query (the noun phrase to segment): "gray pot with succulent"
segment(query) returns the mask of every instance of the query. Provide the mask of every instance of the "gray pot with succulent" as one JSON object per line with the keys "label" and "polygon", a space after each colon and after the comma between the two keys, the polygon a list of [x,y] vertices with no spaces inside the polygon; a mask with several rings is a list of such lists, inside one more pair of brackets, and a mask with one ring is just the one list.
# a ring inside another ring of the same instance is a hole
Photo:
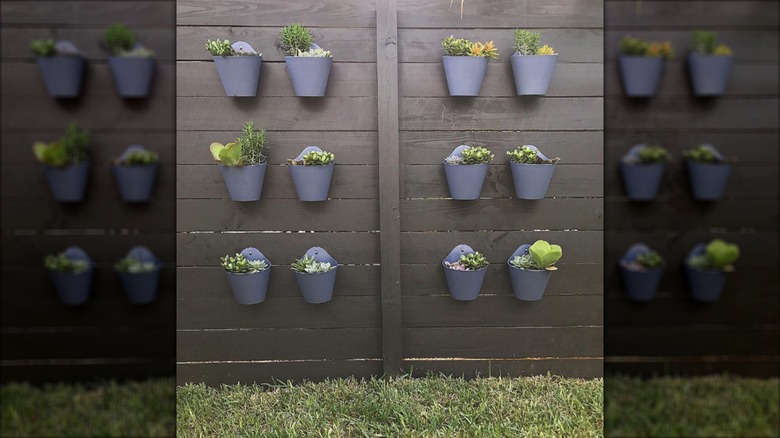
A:
{"label": "gray pot with succulent", "polygon": [[124,98],[144,98],[149,95],[153,80],[155,69],[154,53],[137,42],[134,32],[123,24],[115,24],[108,28],[104,35],[104,45],[114,55],[108,58],[108,62],[118,94]]}
{"label": "gray pot with succulent", "polygon": [[694,96],[718,96],[724,93],[730,74],[734,59],[732,51],[726,44],[716,44],[716,34],[708,31],[697,30],[692,32],[691,36],[694,50],[688,54],[688,64],[692,88]]}
{"label": "gray pot with succulent", "polygon": [[33,151],[37,160],[44,164],[44,172],[53,198],[58,202],[67,203],[81,202],[84,198],[88,181],[90,168],[89,133],[86,129],[79,129],[76,123],[69,123],[64,137],[51,143],[37,142],[33,145]]}
{"label": "gray pot with succulent", "polygon": [[321,48],[313,42],[313,36],[310,31],[300,24],[294,23],[283,28],[280,37],[280,47],[286,53],[285,60],[288,73],[291,79],[296,96],[301,97],[321,97],[325,95],[332,62],[332,55],[330,51]]}
{"label": "gray pot with succulent", "polygon": [[444,159],[444,168],[450,193],[452,199],[457,200],[474,200],[479,199],[482,187],[489,168],[489,163],[493,160],[494,156],[487,148],[465,145],[460,145],[452,151],[452,153]]}
{"label": "gray pot with succulent", "polygon": [[450,96],[478,96],[485,76],[489,59],[499,59],[499,54],[492,41],[485,43],[477,42],[473,43],[467,39],[455,38],[451,35],[441,42],[443,53],[442,60]]}
{"label": "gray pot with succulent", "polygon": [[741,254],[738,245],[728,243],[720,239],[714,239],[708,244],[699,244],[694,247],[687,256],[684,263],[689,292],[694,299],[701,302],[713,302],[719,299],[723,291],[728,274],[734,271],[733,265]]}
{"label": "gray pot with succulent", "polygon": [[644,302],[650,301],[655,297],[663,274],[665,262],[662,256],[645,245],[638,242],[630,247],[620,260],[619,267],[624,287],[628,297],[631,301]]}
{"label": "gray pot with succulent", "polygon": [[661,184],[666,164],[670,156],[665,148],[655,145],[639,144],[632,147],[621,159],[620,168],[623,183],[628,199],[635,201],[649,201],[655,199]]}
{"label": "gray pot with succulent", "polygon": [[241,40],[232,44],[227,39],[223,40],[217,39],[213,41],[209,38],[205,46],[212,56],[226,95],[233,97],[253,97],[257,95],[257,89],[261,71],[262,59],[262,54],[255,51],[251,45]]}
{"label": "gray pot with succulent", "polygon": [[546,44],[540,47],[540,33],[517,29],[514,31],[515,43],[515,52],[511,57],[511,63],[516,87],[517,95],[545,95],[549,87],[554,67],[557,61],[558,55],[553,48]]}
{"label": "gray pot with succulent", "polygon": [[674,53],[671,45],[668,41],[663,43],[625,36],[620,40],[620,49],[619,64],[624,91],[628,97],[650,97],[655,95],[659,86],[665,65],[665,61],[673,58]]}
{"label": "gray pot with succulent", "polygon": [[86,62],[85,59],[78,50],[71,42],[62,40],[56,42],[52,39],[39,39],[31,41],[29,46],[36,58],[36,62],[49,95],[56,98],[80,98]]}
{"label": "gray pot with succulent", "polygon": [[319,304],[327,302],[332,299],[335,284],[338,262],[321,247],[311,247],[302,258],[295,260],[291,266],[301,293],[305,302],[312,304]]}
{"label": "gray pot with succulent", "polygon": [[516,196],[519,199],[535,200],[544,198],[548,188],[555,169],[555,165],[561,160],[558,157],[550,159],[543,154],[534,145],[518,146],[515,150],[507,152],[510,162],[510,164]]}
{"label": "gray pot with succulent", "polygon": [[453,249],[445,258],[442,263],[450,295],[454,299],[460,301],[474,301],[478,296],[489,264],[485,256],[480,253],[475,251],[469,246],[464,244],[460,244]]}
{"label": "gray pot with succulent", "polygon": [[542,298],[552,272],[558,269],[554,265],[562,256],[562,248],[558,245],[550,244],[544,240],[538,240],[531,244],[520,245],[507,261],[514,295],[517,299],[525,301],[537,301]]}
{"label": "gray pot with succulent", "polygon": [[70,246],[60,253],[48,255],[44,260],[44,265],[48,272],[59,301],[66,305],[73,306],[83,305],[88,301],[91,291],[94,271],[92,260],[84,250],[77,246]]}
{"label": "gray pot with succulent", "polygon": [[294,159],[288,160],[288,168],[299,198],[302,201],[323,201],[327,200],[334,167],[335,154],[324,151],[317,146],[308,146]]}
{"label": "gray pot with succulent", "polygon": [[220,169],[231,199],[235,201],[258,201],[261,197],[265,172],[267,167],[265,139],[265,129],[256,130],[252,121],[246,121],[243,128],[243,134],[234,141],[226,144],[215,142],[210,145],[210,150],[213,158],[221,164]]}
{"label": "gray pot with succulent", "polygon": [[711,145],[707,144],[703,144],[694,148],[684,151],[685,162],[691,189],[694,199],[704,201],[713,201],[721,199],[724,192],[732,171],[732,166],[729,161]]}
{"label": "gray pot with succulent", "polygon": [[227,255],[221,258],[221,266],[225,271],[235,299],[239,303],[245,305],[251,305],[263,302],[266,298],[272,263],[257,248],[249,247],[232,256]]}
{"label": "gray pot with succulent", "polygon": [[131,145],[114,162],[112,169],[121,197],[125,203],[141,203],[150,201],[153,190],[159,164],[159,153],[147,149],[141,145]]}
{"label": "gray pot with succulent", "polygon": [[154,302],[157,296],[159,280],[160,276],[161,264],[155,255],[145,246],[140,245],[132,247],[125,256],[114,265],[123,290],[129,302],[136,305],[148,304]]}

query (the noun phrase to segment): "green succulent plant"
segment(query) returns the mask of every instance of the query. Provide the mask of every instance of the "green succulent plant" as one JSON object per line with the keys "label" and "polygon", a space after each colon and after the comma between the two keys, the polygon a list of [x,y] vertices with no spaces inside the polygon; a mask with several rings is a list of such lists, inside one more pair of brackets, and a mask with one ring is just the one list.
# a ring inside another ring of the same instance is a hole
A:
{"label": "green succulent plant", "polygon": [[148,166],[157,163],[159,160],[159,155],[156,151],[142,150],[137,150],[130,153],[123,159],[117,161],[117,164],[131,166]]}
{"label": "green succulent plant", "polygon": [[309,30],[300,24],[296,23],[283,27],[280,37],[280,46],[285,53],[290,56],[298,56],[298,52],[308,52],[313,42],[313,35]]}
{"label": "green succulent plant", "polygon": [[311,166],[328,165],[333,163],[335,159],[335,154],[325,151],[310,151],[303,156],[301,160],[289,160],[290,164],[299,165]]}
{"label": "green succulent plant", "polygon": [[648,269],[656,269],[661,267],[665,265],[665,261],[663,257],[657,252],[653,251],[649,251],[638,255],[635,260],[637,264],[643,268]]}
{"label": "green succulent plant", "polygon": [[652,164],[664,162],[668,160],[669,156],[668,151],[664,148],[660,146],[656,145],[647,145],[638,151],[638,159],[639,163],[644,164]]}
{"label": "green succulent plant", "polygon": [[460,256],[459,262],[468,270],[479,270],[485,267],[489,264],[487,260],[484,255],[478,252],[466,254]]}
{"label": "green succulent plant", "polygon": [[532,270],[558,270],[554,265],[562,256],[562,248],[558,245],[552,245],[543,240],[538,240],[527,249],[529,253],[521,256],[516,256],[510,261],[510,265],[517,268]]}
{"label": "green succulent plant", "polygon": [[89,263],[85,260],[72,260],[66,256],[64,252],[61,252],[56,254],[48,255],[44,258],[44,265],[46,269],[56,272],[70,274],[76,274],[87,271],[90,267]]}
{"label": "green succulent plant", "polygon": [[540,32],[534,32],[526,30],[514,29],[514,35],[515,41],[514,46],[516,51],[522,55],[536,55],[540,46]]}
{"label": "green succulent plant", "polygon": [[691,149],[683,151],[683,156],[687,159],[695,162],[706,163],[717,163],[721,161],[714,152],[714,151],[704,145],[699,145]]}
{"label": "green succulent plant", "polygon": [[232,56],[237,54],[232,47],[230,41],[226,39],[224,40],[217,39],[213,41],[209,38],[205,44],[205,48],[209,51],[212,56]]}
{"label": "green succulent plant", "polygon": [[296,272],[306,274],[315,274],[327,272],[336,268],[336,266],[332,266],[330,262],[317,262],[312,255],[312,257],[305,256],[295,260],[291,266],[291,269]]}
{"label": "green succulent plant", "polygon": [[55,56],[57,53],[54,40],[52,39],[35,39],[30,42],[29,47],[30,49],[36,57],[48,57]]}
{"label": "green succulent plant", "polygon": [[691,31],[691,39],[693,47],[693,51],[705,55],[728,56],[733,54],[731,49],[726,44],[717,44],[716,33],[710,31],[698,30]]}
{"label": "green succulent plant", "polygon": [[493,160],[494,156],[489,150],[483,147],[475,146],[470,146],[472,147],[464,148],[461,152],[462,161],[461,164],[485,164],[489,163]]}
{"label": "green succulent plant", "polygon": [[85,129],[79,129],[76,123],[74,122],[69,124],[64,137],[51,143],[37,142],[33,145],[33,150],[34,154],[39,161],[51,167],[63,167],[88,161],[89,157],[89,132]]}
{"label": "green succulent plant", "polygon": [[240,253],[236,253],[235,256],[231,256],[227,255],[220,258],[222,267],[225,271],[230,273],[249,274],[263,271],[269,267],[265,260],[250,260]]}
{"label": "green succulent plant", "polygon": [[266,162],[266,145],[265,130],[261,129],[259,130],[255,129],[253,122],[248,121],[244,123],[243,131],[243,135],[238,137],[235,141],[224,144],[217,142],[212,142],[209,148],[212,155],[215,160],[226,166],[233,166],[256,165]]}
{"label": "green succulent plant", "polygon": [[122,56],[126,52],[131,51],[134,47],[136,43],[136,38],[134,32],[124,24],[119,23],[111,26],[104,32],[104,42],[109,50],[116,56]]}
{"label": "green succulent plant", "polygon": [[728,243],[721,239],[713,239],[706,247],[704,254],[691,257],[688,261],[689,266],[700,269],[714,269],[729,272],[734,270],[733,264],[740,257],[740,250],[738,245]]}
{"label": "green succulent plant", "polygon": [[670,41],[659,42],[636,38],[629,36],[624,36],[620,41],[620,50],[622,54],[630,56],[637,56],[660,57],[666,59],[672,59],[674,56],[674,51]]}
{"label": "green succulent plant", "polygon": [[497,49],[494,45],[493,40],[485,43],[477,42],[472,42],[466,39],[456,38],[452,35],[443,40],[441,44],[443,51],[446,56],[469,56],[486,57],[490,59],[499,59],[499,54]]}
{"label": "green succulent plant", "polygon": [[560,159],[558,157],[546,160],[544,160],[537,155],[537,151],[527,145],[519,146],[514,150],[506,152],[510,160],[510,161],[523,164],[556,164]]}
{"label": "green succulent plant", "polygon": [[115,270],[119,272],[130,273],[147,273],[156,271],[159,267],[156,263],[148,261],[142,261],[132,256],[127,256],[116,262],[114,266]]}

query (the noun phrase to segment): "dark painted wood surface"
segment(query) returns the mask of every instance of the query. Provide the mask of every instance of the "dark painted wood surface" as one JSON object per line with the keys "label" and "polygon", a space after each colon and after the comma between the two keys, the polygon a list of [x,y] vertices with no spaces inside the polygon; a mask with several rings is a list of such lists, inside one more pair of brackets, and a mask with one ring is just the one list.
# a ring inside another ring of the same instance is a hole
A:
{"label": "dark painted wood surface", "polygon": [[[605,85],[606,98],[605,165],[605,371],[642,374],[705,374],[727,372],[758,376],[777,375],[780,356],[778,341],[780,303],[778,299],[778,57],[778,3],[770,1],[607,1],[605,5],[606,46]],[[627,35],[671,41],[677,57],[668,63],[657,96],[644,102],[624,98],[616,61],[620,37]],[[682,262],[693,246],[717,237],[740,245],[742,253],[719,301],[706,305],[693,301],[688,294]],[[689,31],[698,27],[718,32],[718,39],[735,51],[735,64],[724,95],[714,99],[698,99],[691,96],[684,60],[690,46]],[[645,204],[627,201],[618,172],[619,159],[634,143],[660,143],[672,153],[657,200]],[[723,200],[707,203],[692,200],[681,152],[701,143],[709,143],[736,161]],[[644,242],[660,252],[668,260],[656,300],[645,304],[632,303],[625,298],[617,266],[619,258],[634,242]]]}
{"label": "dark painted wood surface", "polygon": [[[175,370],[175,182],[175,33],[173,29],[175,1],[2,1],[2,55],[0,88],[2,92],[1,182],[2,212],[2,291],[0,297],[2,361],[0,367],[3,382],[18,380],[39,381],[142,378],[172,374]],[[52,141],[62,136],[70,120],[91,130],[92,167],[86,200],[78,205],[62,205],[52,201],[41,164],[35,160],[30,146],[37,141]],[[98,44],[106,27],[121,21],[134,29],[140,42],[156,53],[157,65],[150,98],[136,101],[118,98],[106,60],[109,54]],[[46,37],[72,40],[86,55],[88,62],[82,97],[74,101],[56,101],[48,96],[28,45],[31,39]],[[91,298],[86,305],[73,309],[60,304],[42,264],[44,255],[63,250],[67,245],[78,245],[86,250],[97,264]],[[130,144],[141,144],[160,153],[160,167],[152,201],[141,206],[122,203],[109,166]],[[148,246],[163,262],[157,301],[147,306],[134,306],[126,300],[112,265],[137,243]]]}

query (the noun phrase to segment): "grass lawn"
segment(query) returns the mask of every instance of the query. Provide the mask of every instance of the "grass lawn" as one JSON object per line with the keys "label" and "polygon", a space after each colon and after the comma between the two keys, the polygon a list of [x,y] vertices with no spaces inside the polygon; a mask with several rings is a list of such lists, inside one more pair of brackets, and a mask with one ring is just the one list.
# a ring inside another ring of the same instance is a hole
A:
{"label": "grass lawn", "polygon": [[175,379],[168,378],[139,382],[87,384],[60,384],[37,387],[24,384],[8,384],[0,387],[1,414],[0,419],[0,436],[154,436],[173,436],[175,432]]}
{"label": "grass lawn", "polygon": [[756,437],[777,437],[780,433],[780,415],[779,411],[780,397],[780,382],[777,378],[768,380],[715,376],[692,378],[675,378],[667,377],[643,380],[620,377],[609,377],[605,379],[605,436],[610,437],[708,437],[731,436]]}
{"label": "grass lawn", "polygon": [[318,383],[263,385],[233,385],[210,389],[202,384],[179,387],[177,391],[177,437],[219,436],[248,436],[281,437],[297,436],[362,437],[436,436],[441,437],[502,437],[517,436],[540,437],[602,437],[603,417],[602,380],[567,379],[552,377],[464,379],[432,376],[418,379],[407,377],[361,381],[353,379],[336,379]]}

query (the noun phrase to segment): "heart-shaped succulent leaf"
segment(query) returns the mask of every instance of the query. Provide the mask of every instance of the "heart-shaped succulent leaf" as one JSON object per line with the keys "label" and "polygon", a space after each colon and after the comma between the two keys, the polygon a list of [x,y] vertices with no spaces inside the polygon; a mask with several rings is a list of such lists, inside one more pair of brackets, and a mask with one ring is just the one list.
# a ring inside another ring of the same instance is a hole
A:
{"label": "heart-shaped succulent leaf", "polygon": [[735,244],[730,244],[720,239],[715,239],[709,243],[706,248],[706,255],[713,267],[722,268],[732,265],[738,258],[740,254],[739,247]]}
{"label": "heart-shaped succulent leaf", "polygon": [[562,248],[558,245],[550,245],[547,241],[541,240],[537,240],[534,244],[529,247],[529,253],[537,266],[541,269],[545,269],[555,264],[562,256]]}
{"label": "heart-shaped succulent leaf", "polygon": [[232,142],[225,145],[215,142],[210,145],[210,150],[215,160],[220,161],[223,165],[230,166],[239,166],[243,165],[243,161],[241,144],[237,142]]}
{"label": "heart-shaped succulent leaf", "polygon": [[36,142],[33,146],[33,151],[37,159],[41,162],[53,167],[57,167],[66,166],[68,163],[68,154],[64,144],[60,141],[47,144],[42,142]]}

